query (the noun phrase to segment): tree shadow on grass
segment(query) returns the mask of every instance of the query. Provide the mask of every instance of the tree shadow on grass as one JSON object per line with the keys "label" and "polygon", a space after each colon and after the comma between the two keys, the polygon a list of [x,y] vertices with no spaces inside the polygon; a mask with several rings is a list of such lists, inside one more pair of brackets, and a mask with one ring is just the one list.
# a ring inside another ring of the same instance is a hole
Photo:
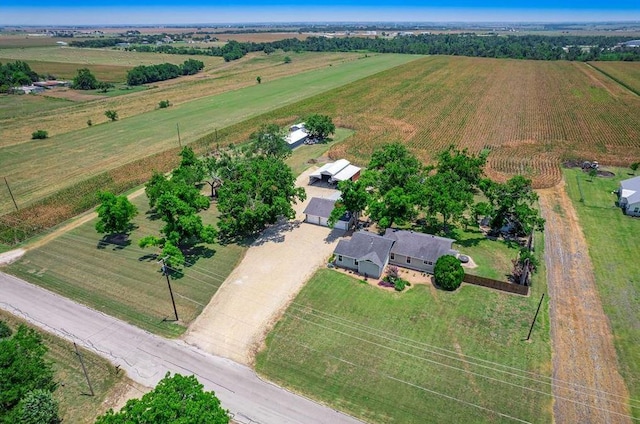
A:
{"label": "tree shadow on grass", "polygon": [[130,245],[131,241],[129,238],[129,234],[124,233],[122,234],[110,234],[103,236],[103,238],[98,241],[96,248],[102,250],[112,247],[112,250],[121,250]]}
{"label": "tree shadow on grass", "polygon": [[161,218],[159,214],[157,213],[155,209],[151,209],[146,212],[145,213],[147,219],[151,221],[155,221]]}

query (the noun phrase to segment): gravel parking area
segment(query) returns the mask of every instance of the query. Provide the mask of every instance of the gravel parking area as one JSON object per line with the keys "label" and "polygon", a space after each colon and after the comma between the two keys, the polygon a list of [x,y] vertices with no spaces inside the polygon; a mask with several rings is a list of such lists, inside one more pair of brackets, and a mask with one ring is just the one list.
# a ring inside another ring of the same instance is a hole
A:
{"label": "gravel parking area", "polygon": [[294,206],[297,213],[296,220],[279,224],[268,229],[248,250],[244,258],[223,284],[209,304],[183,337],[185,341],[213,354],[229,358],[242,364],[251,365],[267,334],[305,283],[317,269],[325,264],[344,231],[303,223],[304,216],[302,212],[312,197],[335,197],[336,190],[308,185],[308,176],[315,168],[305,171],[298,178],[296,184],[305,188],[307,192],[307,201]]}

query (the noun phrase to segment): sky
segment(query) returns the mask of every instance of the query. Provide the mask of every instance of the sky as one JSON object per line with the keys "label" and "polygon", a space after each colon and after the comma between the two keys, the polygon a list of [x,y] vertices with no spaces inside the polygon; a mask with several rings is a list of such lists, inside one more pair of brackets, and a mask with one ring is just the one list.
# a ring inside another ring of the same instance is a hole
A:
{"label": "sky", "polygon": [[640,0],[617,0],[608,2],[588,0],[487,0],[480,2],[476,0],[292,0],[232,0],[228,1],[212,0],[110,0],[108,9],[103,6],[108,2],[91,0],[68,0],[53,8],[51,0],[31,0],[27,2],[0,0],[0,25],[66,25],[169,24],[319,22],[378,22],[382,21],[423,22],[566,22],[611,21],[640,21]]}

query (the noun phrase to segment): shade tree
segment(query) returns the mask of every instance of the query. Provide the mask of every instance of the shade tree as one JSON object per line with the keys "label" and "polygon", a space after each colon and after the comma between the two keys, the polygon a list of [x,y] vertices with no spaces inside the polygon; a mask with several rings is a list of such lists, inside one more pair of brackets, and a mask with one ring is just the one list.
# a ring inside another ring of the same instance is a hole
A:
{"label": "shade tree", "polygon": [[129,232],[132,228],[131,220],[138,214],[137,208],[129,200],[125,195],[117,196],[110,192],[104,191],[97,194],[100,204],[97,209],[98,219],[95,226],[97,233],[118,234],[124,234]]}
{"label": "shade tree", "polygon": [[205,423],[212,424],[227,424],[231,420],[228,411],[224,409],[213,391],[205,391],[203,386],[195,376],[184,376],[177,374],[171,376],[168,372],[163,379],[159,382],[153,390],[145,394],[139,399],[130,399],[120,411],[116,412],[111,409],[97,419],[95,424],[120,424],[139,423],[172,424]]}
{"label": "shade tree", "polygon": [[322,140],[328,137],[335,132],[335,125],[332,120],[332,118],[326,115],[316,114],[312,114],[305,119],[305,128],[310,137],[315,138]]}

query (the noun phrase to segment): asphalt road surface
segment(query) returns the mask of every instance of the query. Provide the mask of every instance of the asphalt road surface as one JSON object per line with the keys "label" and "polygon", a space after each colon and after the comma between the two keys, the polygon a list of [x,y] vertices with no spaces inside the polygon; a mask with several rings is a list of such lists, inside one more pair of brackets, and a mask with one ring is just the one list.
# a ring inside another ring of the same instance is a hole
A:
{"label": "asphalt road surface", "polygon": [[4,273],[0,273],[0,308],[24,318],[45,330],[58,335],[96,352],[127,372],[130,378],[146,386],[153,387],[168,372],[195,375],[207,390],[213,390],[238,423],[274,424],[293,423],[361,423],[356,419],[287,391],[277,386],[259,379],[253,370],[230,360],[208,354],[179,340],[167,340],[149,333],[138,328]]}

